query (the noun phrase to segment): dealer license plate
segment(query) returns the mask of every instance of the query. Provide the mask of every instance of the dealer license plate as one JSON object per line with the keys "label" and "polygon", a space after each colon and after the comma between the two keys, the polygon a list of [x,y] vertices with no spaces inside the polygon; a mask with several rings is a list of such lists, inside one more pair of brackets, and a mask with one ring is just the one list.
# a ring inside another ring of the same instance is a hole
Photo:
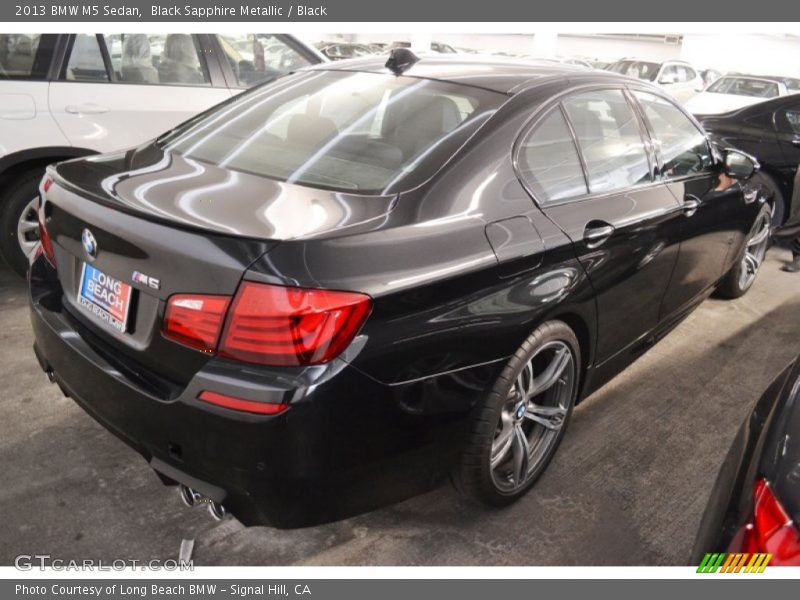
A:
{"label": "dealer license plate", "polygon": [[109,276],[87,263],[83,263],[78,296],[77,300],[79,304],[93,314],[95,318],[109,325],[117,331],[124,333],[126,329],[132,293],[131,286],[115,278]]}

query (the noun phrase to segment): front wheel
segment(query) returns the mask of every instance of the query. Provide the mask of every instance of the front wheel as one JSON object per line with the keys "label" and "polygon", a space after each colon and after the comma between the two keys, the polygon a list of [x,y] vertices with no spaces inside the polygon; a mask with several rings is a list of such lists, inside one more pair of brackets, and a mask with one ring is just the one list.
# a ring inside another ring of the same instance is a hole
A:
{"label": "front wheel", "polygon": [[765,204],[758,215],[745,243],[739,259],[718,285],[717,295],[723,298],[734,299],[743,296],[753,285],[765,257],[769,245],[772,228],[772,211],[770,206]]}
{"label": "front wheel", "polygon": [[457,488],[463,493],[483,503],[495,506],[509,504],[525,494],[546,468],[562,439],[578,394],[581,358],[579,344],[572,330],[562,321],[550,321],[537,328],[509,361],[480,407],[460,464],[453,478]]}

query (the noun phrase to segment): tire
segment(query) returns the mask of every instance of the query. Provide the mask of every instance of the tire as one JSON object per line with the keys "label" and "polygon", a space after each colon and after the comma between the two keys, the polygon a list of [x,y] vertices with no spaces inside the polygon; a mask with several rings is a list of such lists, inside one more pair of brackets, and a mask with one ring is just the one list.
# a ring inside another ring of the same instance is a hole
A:
{"label": "tire", "polygon": [[772,209],[772,224],[774,230],[784,224],[786,217],[786,202],[779,186],[775,180],[769,174],[762,172],[757,172],[750,180],[750,184],[760,185],[764,187],[769,197],[768,202]]}
{"label": "tire", "polygon": [[20,234],[22,234],[26,249],[32,252],[38,239],[38,231],[30,228],[36,220],[36,214],[31,212],[31,201],[38,201],[39,191],[39,184],[44,174],[43,170],[37,170],[28,172],[11,182],[5,194],[0,201],[0,252],[8,265],[20,276],[25,277],[29,268],[29,259],[20,242]]}
{"label": "tire", "polygon": [[[581,360],[580,346],[574,333],[565,323],[555,320],[542,324],[526,340],[506,365],[483,402],[477,406],[472,428],[459,464],[453,474],[453,483],[462,494],[488,506],[503,506],[512,503],[528,492],[550,462],[563,437],[580,388]],[[528,388],[539,378],[542,390],[527,399],[519,394],[520,389]],[[523,443],[517,433],[518,426],[527,439]],[[557,374],[560,359],[567,364]],[[517,458],[525,455],[524,449],[528,449],[527,462]],[[555,364],[550,377],[544,377]],[[545,386],[551,378],[553,384]]]}
{"label": "tire", "polygon": [[734,299],[744,296],[754,283],[769,246],[771,230],[772,212],[770,205],[764,204],[758,215],[736,262],[729,272],[725,275],[718,285],[716,295],[725,299]]}

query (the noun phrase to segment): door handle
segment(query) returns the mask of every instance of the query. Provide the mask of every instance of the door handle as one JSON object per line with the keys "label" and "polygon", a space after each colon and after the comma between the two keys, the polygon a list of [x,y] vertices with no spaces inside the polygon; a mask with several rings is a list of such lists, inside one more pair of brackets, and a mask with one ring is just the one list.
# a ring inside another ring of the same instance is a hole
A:
{"label": "door handle", "polygon": [[791,144],[797,147],[800,147],[800,137],[795,137],[791,139]]}
{"label": "door handle", "polygon": [[65,106],[65,111],[70,114],[101,114],[109,111],[108,107],[91,103],[83,103],[78,105],[69,105]]}
{"label": "door handle", "polygon": [[584,231],[584,237],[587,247],[591,248],[595,248],[601,245],[611,237],[615,231],[615,227],[607,223],[600,221],[594,221],[587,224],[587,225]]}
{"label": "door handle", "polygon": [[693,216],[701,205],[701,201],[697,197],[691,196],[685,196],[682,208],[685,216],[689,217]]}

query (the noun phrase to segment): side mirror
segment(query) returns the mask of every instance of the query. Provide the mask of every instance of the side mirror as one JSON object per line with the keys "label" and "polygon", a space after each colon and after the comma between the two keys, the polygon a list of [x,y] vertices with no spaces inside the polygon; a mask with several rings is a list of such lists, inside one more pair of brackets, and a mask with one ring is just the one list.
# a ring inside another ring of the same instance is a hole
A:
{"label": "side mirror", "polygon": [[737,180],[747,180],[761,167],[756,159],[740,151],[731,149],[725,151],[723,172],[732,179]]}

